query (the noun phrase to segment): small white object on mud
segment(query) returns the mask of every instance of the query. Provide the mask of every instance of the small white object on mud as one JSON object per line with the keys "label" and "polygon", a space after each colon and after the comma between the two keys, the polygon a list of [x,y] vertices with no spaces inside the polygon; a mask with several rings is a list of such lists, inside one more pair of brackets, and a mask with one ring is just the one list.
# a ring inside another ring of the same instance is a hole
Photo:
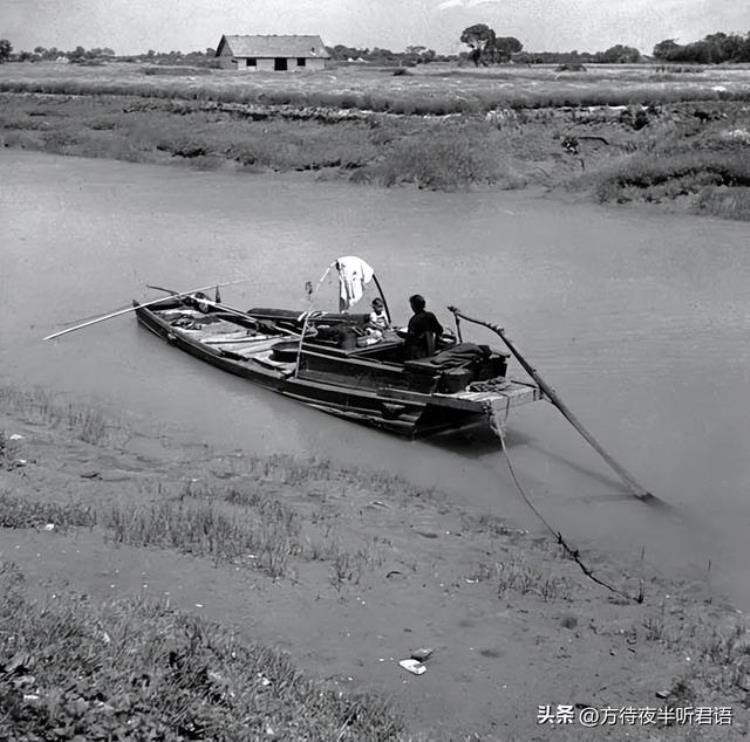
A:
{"label": "small white object on mud", "polygon": [[404,669],[411,673],[416,675],[420,675],[426,672],[426,667],[420,662],[416,660],[412,659],[407,659],[399,661],[399,665]]}
{"label": "small white object on mud", "polygon": [[22,440],[24,439],[24,436],[20,434],[14,433],[9,436],[9,440],[13,441]]}

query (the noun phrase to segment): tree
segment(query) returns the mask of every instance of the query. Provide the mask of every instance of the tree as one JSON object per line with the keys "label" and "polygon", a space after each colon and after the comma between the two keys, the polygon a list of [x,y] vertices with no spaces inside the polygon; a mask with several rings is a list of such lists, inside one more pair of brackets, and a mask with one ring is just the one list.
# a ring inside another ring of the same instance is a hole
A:
{"label": "tree", "polygon": [[86,56],[86,51],[83,47],[79,45],[73,51],[68,53],[68,57],[70,61],[75,63],[79,63],[85,60]]}
{"label": "tree", "polygon": [[481,63],[486,66],[485,53],[485,49],[493,47],[496,37],[495,31],[485,24],[476,24],[465,29],[461,34],[460,41],[470,47],[472,51],[469,55],[477,68]]}
{"label": "tree", "polygon": [[499,37],[495,39],[493,45],[494,55],[498,61],[509,61],[512,55],[523,50],[523,45],[517,38],[510,36],[512,37]]}
{"label": "tree", "polygon": [[640,53],[637,49],[619,44],[618,44],[602,52],[598,52],[595,56],[596,63],[615,63],[619,64],[626,63],[635,63],[640,61]]}
{"label": "tree", "polygon": [[4,63],[10,59],[13,49],[11,44],[9,40],[5,39],[0,39],[0,63]]}
{"label": "tree", "polygon": [[653,49],[653,55],[657,60],[664,61],[669,61],[671,55],[675,50],[679,49],[679,44],[673,39],[666,39],[656,44]]}

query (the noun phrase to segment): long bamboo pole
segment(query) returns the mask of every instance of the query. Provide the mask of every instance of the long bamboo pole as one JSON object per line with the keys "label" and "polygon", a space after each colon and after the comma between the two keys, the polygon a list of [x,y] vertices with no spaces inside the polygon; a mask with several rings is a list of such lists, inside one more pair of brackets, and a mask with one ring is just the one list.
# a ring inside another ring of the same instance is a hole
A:
{"label": "long bamboo pole", "polygon": [[578,431],[582,436],[600,455],[618,475],[636,497],[643,500],[653,499],[654,495],[641,486],[630,473],[609,454],[563,402],[555,391],[526,360],[512,341],[506,336],[504,329],[494,324],[473,318],[463,314],[455,307],[451,306],[447,308],[458,318],[484,326],[499,335],[510,351],[529,375],[537,384],[543,393],[560,411],[563,415]]}
{"label": "long bamboo pole", "polygon": [[[43,340],[51,340],[84,328],[133,311],[138,307],[132,306],[131,307],[106,314],[102,316],[49,335],[43,338]],[[173,294],[174,298],[184,297],[197,292],[207,290],[217,285],[213,283],[212,284],[182,292]],[[220,286],[225,286],[232,285],[249,280],[249,278],[244,278],[218,284]],[[164,301],[164,299],[157,299],[138,305],[144,307]]]}

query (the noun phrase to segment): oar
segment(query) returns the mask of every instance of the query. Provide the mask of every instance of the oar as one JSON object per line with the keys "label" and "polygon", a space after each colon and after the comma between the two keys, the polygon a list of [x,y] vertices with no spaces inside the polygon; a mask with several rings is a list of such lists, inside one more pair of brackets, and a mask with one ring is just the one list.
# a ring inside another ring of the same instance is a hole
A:
{"label": "oar", "polygon": [[499,335],[510,351],[529,375],[537,384],[544,394],[560,411],[563,415],[578,431],[583,437],[602,457],[618,475],[636,497],[643,500],[656,499],[654,495],[641,486],[629,472],[613,458],[585,428],[569,408],[565,405],[551,386],[547,384],[533,367],[529,364],[516,347],[505,334],[504,330],[496,325],[464,315],[455,307],[449,305],[448,309],[458,318],[484,326]]}
{"label": "oar", "polygon": [[[132,306],[131,307],[113,312],[49,335],[43,338],[43,340],[50,340],[78,330],[135,310],[138,307]],[[177,298],[189,295],[200,291],[207,290],[217,285],[213,283],[207,286],[201,287],[178,293],[172,293],[173,297]],[[225,286],[236,284],[249,280],[249,278],[245,278],[223,283],[218,285]],[[157,299],[138,305],[141,306],[149,306],[164,301],[163,299]]]}

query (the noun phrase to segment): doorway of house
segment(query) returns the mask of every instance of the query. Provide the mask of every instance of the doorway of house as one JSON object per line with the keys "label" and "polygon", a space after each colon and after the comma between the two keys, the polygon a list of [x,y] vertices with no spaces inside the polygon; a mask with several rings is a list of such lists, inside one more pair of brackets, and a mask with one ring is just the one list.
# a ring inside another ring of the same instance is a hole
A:
{"label": "doorway of house", "polygon": [[287,66],[287,58],[278,57],[274,59],[274,71],[287,71],[288,67]]}

